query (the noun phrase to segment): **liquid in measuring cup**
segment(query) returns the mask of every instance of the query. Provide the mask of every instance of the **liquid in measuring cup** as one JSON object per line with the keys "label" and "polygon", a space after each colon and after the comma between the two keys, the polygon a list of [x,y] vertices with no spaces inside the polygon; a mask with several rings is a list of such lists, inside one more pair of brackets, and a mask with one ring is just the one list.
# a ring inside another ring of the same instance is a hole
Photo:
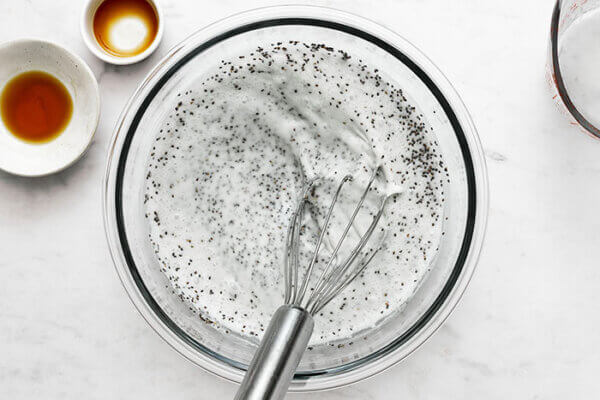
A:
{"label": "liquid in measuring cup", "polygon": [[573,22],[563,33],[558,43],[558,56],[563,82],[571,100],[575,106],[584,117],[596,127],[600,126],[600,8],[588,12]]}

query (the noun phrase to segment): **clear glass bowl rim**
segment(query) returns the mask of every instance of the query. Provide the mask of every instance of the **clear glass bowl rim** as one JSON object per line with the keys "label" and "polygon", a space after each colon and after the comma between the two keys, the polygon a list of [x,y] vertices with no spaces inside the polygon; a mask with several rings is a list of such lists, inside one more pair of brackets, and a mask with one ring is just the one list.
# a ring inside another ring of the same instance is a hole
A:
{"label": "clear glass bowl rim", "polygon": [[161,79],[165,79],[163,74],[199,47],[224,34],[239,31],[248,26],[262,27],[267,21],[284,20],[300,23],[304,21],[318,21],[327,26],[343,26],[349,30],[368,35],[402,55],[403,61],[412,63],[430,83],[430,89],[437,91],[437,99],[446,103],[446,110],[453,114],[455,127],[467,167],[469,216],[460,256],[442,293],[421,322],[413,326],[414,330],[405,340],[397,341],[375,353],[348,364],[352,366],[313,375],[295,376],[289,391],[304,392],[331,389],[355,383],[381,372],[404,359],[426,341],[443,323],[459,301],[471,278],[478,260],[486,228],[488,207],[488,187],[485,160],[477,133],[468,111],[456,91],[442,73],[424,54],[405,39],[381,25],[356,15],[325,7],[292,5],[260,8],[236,14],[214,23],[194,33],[173,48],[153,69],[138,87],[124,108],[115,127],[108,153],[103,188],[103,210],[105,231],[114,265],[124,288],[137,309],[150,326],[169,344],[184,357],[209,372],[233,382],[240,383],[245,372],[238,367],[220,362],[218,354],[208,352],[203,354],[179,333],[180,329],[159,316],[142,293],[137,283],[140,279],[132,269],[122,243],[120,229],[117,223],[119,195],[116,182],[122,162],[121,157],[132,120],[132,116],[145,100],[148,94]]}

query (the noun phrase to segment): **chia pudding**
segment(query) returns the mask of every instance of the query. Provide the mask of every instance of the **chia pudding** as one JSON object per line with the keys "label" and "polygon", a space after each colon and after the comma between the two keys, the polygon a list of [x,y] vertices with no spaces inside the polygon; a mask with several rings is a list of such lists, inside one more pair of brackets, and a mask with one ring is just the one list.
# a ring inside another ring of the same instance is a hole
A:
{"label": "chia pudding", "polygon": [[332,193],[346,173],[355,178],[342,195],[329,241],[336,241],[336,227],[347,220],[358,195],[376,168],[381,171],[353,231],[356,239],[365,229],[381,197],[392,191],[400,191],[389,202],[369,249],[381,248],[364,272],[317,315],[311,345],[349,340],[401,310],[426,276],[443,234],[444,185],[449,178],[432,129],[416,105],[402,89],[402,83],[390,81],[383,72],[346,52],[326,45],[292,41],[261,46],[234,59],[221,60],[214,69],[186,91],[179,94],[168,119],[158,128],[148,163],[144,200],[150,241],[159,264],[177,296],[202,320],[225,332],[260,339],[275,309],[284,302],[283,261],[287,228],[305,183],[317,178],[321,182],[311,197],[301,253],[304,261],[310,253]]}

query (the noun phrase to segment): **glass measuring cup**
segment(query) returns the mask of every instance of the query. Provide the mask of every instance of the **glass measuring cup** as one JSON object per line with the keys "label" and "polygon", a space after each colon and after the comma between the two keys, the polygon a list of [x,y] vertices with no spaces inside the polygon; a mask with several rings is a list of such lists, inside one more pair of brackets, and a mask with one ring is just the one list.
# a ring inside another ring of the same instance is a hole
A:
{"label": "glass measuring cup", "polygon": [[557,0],[552,17],[551,25],[548,64],[547,71],[553,97],[563,111],[570,119],[572,124],[578,126],[593,137],[600,138],[600,0]]}

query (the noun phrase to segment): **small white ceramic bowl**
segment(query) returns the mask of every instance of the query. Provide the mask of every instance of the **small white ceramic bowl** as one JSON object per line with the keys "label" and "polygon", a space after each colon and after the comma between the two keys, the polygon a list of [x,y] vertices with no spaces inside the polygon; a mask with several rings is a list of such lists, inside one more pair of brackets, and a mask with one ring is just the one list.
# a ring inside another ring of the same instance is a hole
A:
{"label": "small white ceramic bowl", "polygon": [[103,49],[97,41],[93,29],[93,22],[95,13],[98,8],[105,0],[88,0],[85,6],[82,14],[80,23],[81,33],[84,41],[89,50],[96,56],[105,62],[117,65],[126,65],[138,62],[146,58],[156,50],[163,36],[164,22],[162,11],[156,1],[152,0],[147,0],[149,4],[153,7],[156,13],[158,25],[156,36],[150,46],[140,54],[125,57],[112,55]]}
{"label": "small white ceramic bowl", "polygon": [[0,44],[0,94],[4,89],[5,85],[14,77],[24,72],[37,70],[47,72],[61,81],[68,91],[73,101],[73,110],[71,118],[65,130],[55,139],[45,143],[37,144],[28,143],[16,137],[9,131],[0,118],[0,169],[17,175],[34,177],[48,175],[62,170],[71,165],[85,153],[95,133],[99,118],[100,106],[99,89],[93,73],[82,59],[62,47],[49,42],[32,39],[23,39]]}

